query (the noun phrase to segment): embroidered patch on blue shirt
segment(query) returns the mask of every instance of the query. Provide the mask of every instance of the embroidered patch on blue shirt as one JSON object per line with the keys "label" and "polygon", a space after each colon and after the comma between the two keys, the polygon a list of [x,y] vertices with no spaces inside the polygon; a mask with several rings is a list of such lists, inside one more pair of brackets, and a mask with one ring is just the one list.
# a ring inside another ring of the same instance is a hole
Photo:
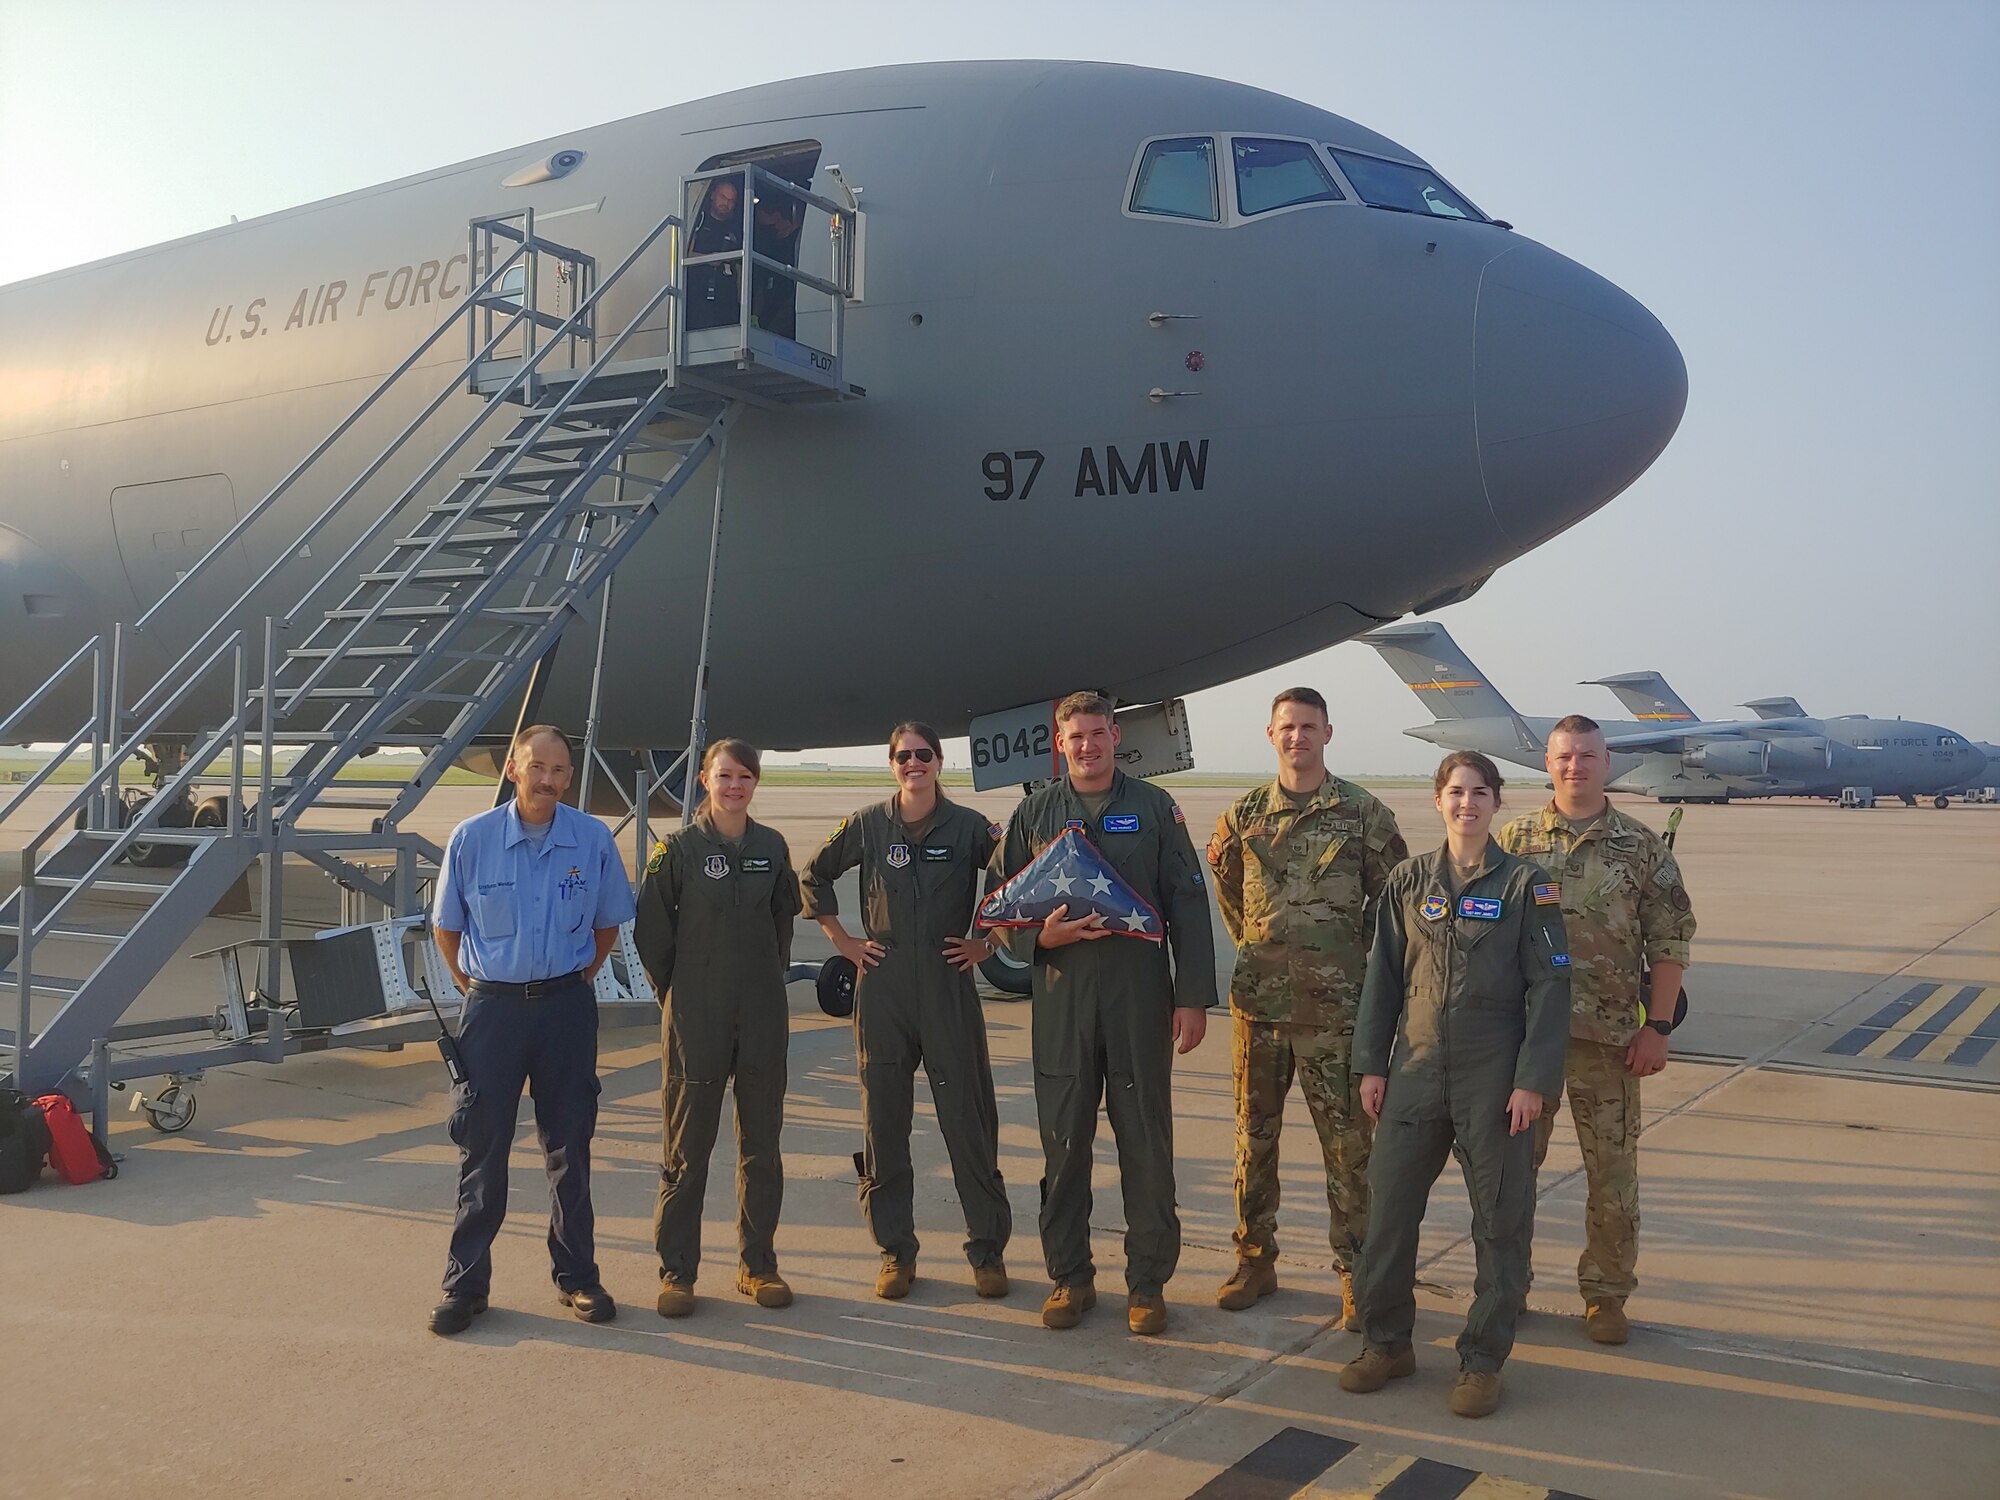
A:
{"label": "embroidered patch on blue shirt", "polygon": [[1498,921],[1502,914],[1503,902],[1498,898],[1483,898],[1467,895],[1460,898],[1458,905],[1458,915],[1469,919],[1485,921]]}
{"label": "embroidered patch on blue shirt", "polygon": [[1139,833],[1141,824],[1139,816],[1132,814],[1107,815],[1102,818],[1102,830],[1107,833]]}

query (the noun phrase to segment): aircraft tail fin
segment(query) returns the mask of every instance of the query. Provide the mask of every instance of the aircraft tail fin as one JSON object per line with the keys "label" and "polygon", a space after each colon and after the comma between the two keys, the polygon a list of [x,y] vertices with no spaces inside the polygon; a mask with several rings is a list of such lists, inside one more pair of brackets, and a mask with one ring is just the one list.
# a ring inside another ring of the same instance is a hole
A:
{"label": "aircraft tail fin", "polygon": [[1760,719],[1803,718],[1809,716],[1794,697],[1772,697],[1748,701],[1741,705],[1752,710]]}
{"label": "aircraft tail fin", "polygon": [[1700,718],[1668,685],[1662,675],[1656,672],[1635,672],[1588,680],[1583,685],[1599,685],[1607,687],[1636,719],[1646,722],[1697,722]]}
{"label": "aircraft tail fin", "polygon": [[1437,720],[1518,718],[1510,704],[1473,664],[1442,625],[1424,620],[1389,626],[1356,637],[1375,648]]}

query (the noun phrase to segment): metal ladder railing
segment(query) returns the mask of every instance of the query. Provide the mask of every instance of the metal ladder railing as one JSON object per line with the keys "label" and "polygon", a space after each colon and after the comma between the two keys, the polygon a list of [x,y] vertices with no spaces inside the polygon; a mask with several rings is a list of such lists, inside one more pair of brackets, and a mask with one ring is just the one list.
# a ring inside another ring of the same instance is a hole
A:
{"label": "metal ladder railing", "polygon": [[[683,400],[674,389],[680,286],[677,216],[664,216],[601,283],[590,258],[538,237],[527,213],[474,222],[475,263],[491,266],[476,287],[395,369],[136,623],[141,633],[193,598],[215,562],[235,547],[463,322],[471,345],[468,361],[302,530],[287,532],[270,565],[132,703],[123,702],[134,637],[121,627],[85,645],[0,725],[4,735],[88,671],[93,712],[61,750],[0,809],[2,821],[86,745],[90,762],[81,783],[22,849],[20,889],[0,909],[0,978],[16,995],[12,1077],[23,1086],[54,1086],[71,1072],[255,857],[266,855],[265,935],[274,949],[284,854],[303,853],[337,869],[339,849],[400,844],[401,886],[423,841],[396,832],[395,823],[456,758],[726,432],[732,403],[708,393]],[[436,452],[277,619],[264,621],[260,663],[255,665],[254,608],[482,367],[516,340],[519,364]],[[426,752],[416,776],[374,785],[395,792],[373,835],[316,833],[298,826],[356,754],[382,744],[413,744]],[[186,761],[128,821],[121,816],[119,773],[124,762],[210,701],[228,704],[217,726],[197,735]],[[594,501],[590,491],[647,426],[666,416],[692,422],[698,434],[672,443],[674,466],[633,500]],[[214,829],[169,829],[161,820],[223,754],[230,762],[227,818]],[[668,269],[616,334],[600,337],[597,317],[606,294],[663,239]],[[598,378],[667,303],[667,355],[604,395]],[[36,963],[36,945],[101,942],[112,951],[81,978],[59,980]],[[554,256],[578,298],[563,318],[540,312],[533,297],[538,259]],[[188,863],[172,870],[117,870],[138,844],[186,847]],[[465,449],[484,454],[439,501],[425,502],[426,487]],[[259,753],[255,818],[245,821],[246,763],[253,740]],[[353,581],[358,558],[396,528],[381,566]],[[63,998],[57,1015],[37,1033],[32,1010],[37,994]],[[136,907],[80,918],[86,902],[137,897]],[[280,632],[310,623],[303,645],[281,650]],[[303,747],[283,775],[273,764],[278,745]],[[479,255],[480,238],[512,240],[511,252]],[[497,414],[508,419],[504,437],[477,441]],[[266,977],[275,1008],[276,960],[268,951]],[[519,298],[506,285],[517,267],[525,268]]]}

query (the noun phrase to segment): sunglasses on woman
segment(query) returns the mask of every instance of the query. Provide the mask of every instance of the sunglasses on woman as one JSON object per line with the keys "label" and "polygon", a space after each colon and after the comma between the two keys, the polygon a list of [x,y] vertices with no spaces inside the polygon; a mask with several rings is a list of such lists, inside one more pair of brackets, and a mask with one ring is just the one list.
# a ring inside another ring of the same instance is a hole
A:
{"label": "sunglasses on woman", "polygon": [[896,764],[903,765],[913,758],[923,764],[929,764],[934,758],[935,752],[928,747],[896,750],[893,757]]}

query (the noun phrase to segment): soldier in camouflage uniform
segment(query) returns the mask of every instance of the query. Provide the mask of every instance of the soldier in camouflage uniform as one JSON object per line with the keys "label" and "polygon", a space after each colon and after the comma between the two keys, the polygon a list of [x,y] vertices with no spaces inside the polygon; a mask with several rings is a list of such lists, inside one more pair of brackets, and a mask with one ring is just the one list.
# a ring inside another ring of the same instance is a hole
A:
{"label": "soldier in camouflage uniform", "polygon": [[[1588,1335],[1597,1343],[1622,1344],[1629,1333],[1623,1306],[1634,1286],[1638,1227],[1637,1146],[1641,1120],[1639,1080],[1665,1068],[1675,1006],[1696,924],[1674,853],[1655,832],[1609,805],[1604,791],[1610,759],[1597,723],[1575,714],[1557,723],[1548,736],[1547,761],[1556,792],[1549,806],[1508,823],[1498,836],[1503,849],[1535,860],[1557,878],[1572,955],[1572,1016],[1565,1084],[1587,1175],[1587,1244],[1577,1267]],[[1538,1120],[1537,1163],[1544,1159],[1556,1116],[1553,1107]],[[1650,970],[1649,990],[1642,995],[1642,973]]]}
{"label": "soldier in camouflage uniform", "polygon": [[1323,756],[1331,729],[1323,697],[1311,688],[1292,688],[1277,696],[1267,732],[1280,758],[1277,780],[1244,796],[1223,813],[1207,850],[1222,918],[1239,951],[1230,989],[1237,1124],[1235,1170],[1237,1268],[1216,1294],[1220,1308],[1243,1310],[1276,1289],[1279,1139],[1286,1097],[1296,1074],[1318,1133],[1324,1161],[1333,1257],[1342,1279],[1345,1326],[1356,1327],[1351,1277],[1366,1228],[1370,1123],[1359,1106],[1349,1053],[1376,903],[1390,872],[1409,854],[1392,813],[1370,793],[1329,773]]}

